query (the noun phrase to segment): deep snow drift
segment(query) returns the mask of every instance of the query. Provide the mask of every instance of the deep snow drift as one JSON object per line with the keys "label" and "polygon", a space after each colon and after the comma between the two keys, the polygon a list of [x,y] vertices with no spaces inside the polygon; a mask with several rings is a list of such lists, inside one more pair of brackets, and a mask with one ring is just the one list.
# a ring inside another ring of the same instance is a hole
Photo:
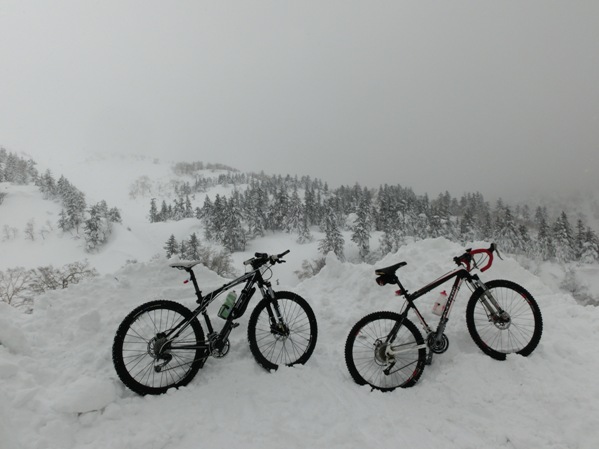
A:
{"label": "deep snow drift", "polygon": [[[115,329],[130,310],[145,301],[165,297],[193,307],[193,293],[181,272],[169,268],[165,260],[130,264],[120,270],[37,298],[33,315],[25,315],[0,302],[0,448],[5,449],[112,449],[267,448],[440,448],[596,448],[599,443],[599,387],[595,379],[599,364],[596,342],[599,331],[599,309],[577,305],[569,295],[555,292],[509,257],[481,276],[483,280],[507,278],[521,284],[536,297],[544,317],[544,334],[539,346],[530,357],[511,356],[503,363],[491,359],[479,351],[468,335],[464,315],[468,292],[464,287],[455,305],[447,331],[450,348],[427,366],[419,383],[413,388],[382,393],[355,384],[348,374],[342,354],[348,329],[363,315],[378,310],[399,310],[402,301],[393,295],[393,288],[376,286],[372,265],[343,263],[330,256],[320,275],[301,283],[293,282],[292,264],[275,266],[272,280],[275,289],[296,291],[310,302],[318,318],[319,334],[315,353],[305,366],[279,369],[276,373],[267,373],[254,362],[247,345],[246,325],[252,303],[231,336],[232,350],[223,360],[210,359],[189,386],[157,397],[140,397],[124,388],[113,369],[110,350]],[[452,257],[461,253],[464,248],[441,238],[409,244],[378,262],[376,267],[407,260],[399,275],[411,291],[453,268]],[[197,272],[203,291],[222,285],[223,279],[199,266]],[[292,249],[287,259],[297,262],[302,251],[280,235],[279,246],[266,251]],[[420,300],[430,319],[433,297]]]}

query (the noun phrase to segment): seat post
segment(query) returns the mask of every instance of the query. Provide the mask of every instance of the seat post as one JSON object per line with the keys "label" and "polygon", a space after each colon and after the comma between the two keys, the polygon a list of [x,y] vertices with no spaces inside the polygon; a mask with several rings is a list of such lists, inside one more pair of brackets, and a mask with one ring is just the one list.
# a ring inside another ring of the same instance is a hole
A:
{"label": "seat post", "polygon": [[408,292],[407,291],[402,284],[397,276],[395,276],[395,280],[397,285],[398,285],[400,289],[401,295],[408,296]]}
{"label": "seat post", "polygon": [[197,301],[199,304],[202,300],[202,294],[200,290],[194,273],[192,269],[192,268],[187,269],[190,275],[190,278],[194,287],[197,298],[198,298]]}

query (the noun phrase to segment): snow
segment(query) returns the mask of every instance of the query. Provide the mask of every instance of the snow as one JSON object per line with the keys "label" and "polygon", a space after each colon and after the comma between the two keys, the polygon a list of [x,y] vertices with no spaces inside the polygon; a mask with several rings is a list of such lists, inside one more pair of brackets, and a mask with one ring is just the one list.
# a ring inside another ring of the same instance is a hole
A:
{"label": "snow", "polygon": [[[181,273],[168,267],[165,260],[131,264],[113,273],[38,298],[33,315],[22,315],[0,303],[0,359],[2,436],[3,448],[159,448],[240,447],[248,448],[303,447],[351,448],[356,447],[389,448],[396,446],[466,448],[497,447],[595,448],[598,444],[599,390],[590,374],[599,370],[595,341],[599,330],[599,311],[595,308],[578,306],[569,296],[554,292],[510,258],[493,266],[493,278],[515,279],[533,292],[543,311],[545,330],[541,344],[529,358],[511,357],[500,363],[485,356],[471,341],[465,326],[466,292],[462,292],[446,331],[451,341],[448,352],[435,358],[415,387],[383,394],[354,384],[345,367],[342,348],[349,328],[364,314],[381,309],[398,310],[401,304],[390,287],[377,287],[371,265],[343,263],[329,255],[326,266],[318,276],[293,286],[281,283],[276,289],[291,289],[308,299],[318,317],[319,335],[315,353],[305,366],[281,369],[269,374],[255,363],[246,344],[247,313],[240,321],[242,325],[231,335],[232,351],[223,360],[211,359],[190,385],[158,397],[139,397],[122,386],[112,366],[110,350],[114,332],[125,315],[139,303],[165,297],[193,307],[193,293]],[[408,289],[451,269],[451,256],[459,253],[462,247],[441,239],[413,243],[381,261],[379,265],[407,259],[408,264],[400,273]],[[205,291],[219,286],[226,281],[198,265],[198,278]],[[431,319],[432,296],[422,307]],[[277,266],[274,278],[290,269],[286,265]],[[286,258],[294,259],[294,248]]]}
{"label": "snow", "polygon": [[[188,386],[160,396],[141,397],[128,390],[117,377],[111,361],[112,339],[119,324],[135,306],[161,297],[194,307],[194,296],[183,272],[169,268],[167,259],[154,257],[171,233],[184,236],[198,225],[191,222],[148,224],[132,213],[101,254],[89,256],[91,264],[101,264],[100,276],[36,298],[33,314],[26,315],[0,301],[0,449],[103,449],[292,448],[445,448],[449,449],[514,448],[594,449],[599,446],[599,384],[593,379],[599,370],[599,353],[595,347],[599,332],[599,308],[581,305],[540,276],[531,273],[516,258],[497,259],[490,270],[480,275],[483,280],[507,279],[520,283],[535,296],[543,314],[545,332],[537,349],[529,357],[511,356],[504,362],[492,360],[477,348],[466,330],[465,309],[469,292],[464,287],[454,307],[446,330],[450,343],[447,353],[435,357],[414,387],[383,393],[356,385],[346,369],[343,352],[347,332],[364,315],[379,310],[399,311],[401,302],[390,286],[380,287],[375,283],[374,269],[406,260],[408,264],[398,272],[406,288],[413,290],[453,269],[452,258],[463,251],[463,246],[439,238],[410,243],[374,264],[342,262],[329,254],[325,268],[316,277],[300,282],[294,273],[304,259],[316,257],[316,242],[301,246],[288,234],[273,234],[251,243],[245,253],[234,254],[235,267],[242,273],[244,260],[255,251],[280,252],[290,248],[286,263],[273,268],[273,288],[294,291],[308,300],[317,315],[319,334],[315,352],[307,364],[268,373],[255,363],[247,345],[247,323],[255,298],[231,336],[231,351],[224,359],[210,359]],[[55,234],[48,241],[19,239],[0,243],[2,269],[18,265],[60,264],[83,258],[79,242]],[[36,196],[26,188],[12,188],[0,210],[0,225],[11,222],[20,227],[32,216],[38,220],[52,205],[35,208]],[[199,265],[194,270],[205,293],[227,281]],[[435,323],[431,310],[437,291],[419,300],[426,319]],[[113,193],[109,206],[135,205]],[[209,311],[214,316],[220,304],[213,303]],[[354,251],[346,236],[347,256]],[[146,199],[139,211],[150,208]],[[474,248],[488,244],[473,241]],[[76,187],[86,191],[66,174]]]}

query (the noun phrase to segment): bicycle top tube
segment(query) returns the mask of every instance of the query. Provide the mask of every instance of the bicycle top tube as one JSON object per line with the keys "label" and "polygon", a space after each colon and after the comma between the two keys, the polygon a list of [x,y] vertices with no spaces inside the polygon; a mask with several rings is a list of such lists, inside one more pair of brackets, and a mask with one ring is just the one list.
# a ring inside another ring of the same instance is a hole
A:
{"label": "bicycle top tube", "polygon": [[[448,272],[409,295],[413,300],[454,277],[466,278],[470,276],[470,272],[475,268],[483,272],[490,268],[493,262],[493,257],[494,251],[501,258],[496,246],[493,242],[489,248],[468,249],[460,256],[454,257],[454,261],[459,267],[456,269]],[[396,274],[396,270],[408,264],[405,262],[401,262],[388,267],[375,270],[377,284],[381,286],[388,284],[397,284],[400,288],[397,294],[404,295],[408,294]],[[486,265],[481,266],[484,261]]]}

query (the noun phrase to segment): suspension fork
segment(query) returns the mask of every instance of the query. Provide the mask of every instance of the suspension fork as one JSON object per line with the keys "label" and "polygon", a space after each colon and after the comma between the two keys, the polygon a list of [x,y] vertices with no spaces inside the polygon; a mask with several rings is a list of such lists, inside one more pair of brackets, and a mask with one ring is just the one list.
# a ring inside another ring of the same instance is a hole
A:
{"label": "suspension fork", "polygon": [[282,314],[278,303],[275,298],[275,293],[270,283],[265,281],[264,284],[259,286],[261,290],[263,297],[269,299],[266,305],[266,309],[268,314],[271,327],[271,331],[276,331],[282,334],[286,332],[287,327],[283,320]]}

